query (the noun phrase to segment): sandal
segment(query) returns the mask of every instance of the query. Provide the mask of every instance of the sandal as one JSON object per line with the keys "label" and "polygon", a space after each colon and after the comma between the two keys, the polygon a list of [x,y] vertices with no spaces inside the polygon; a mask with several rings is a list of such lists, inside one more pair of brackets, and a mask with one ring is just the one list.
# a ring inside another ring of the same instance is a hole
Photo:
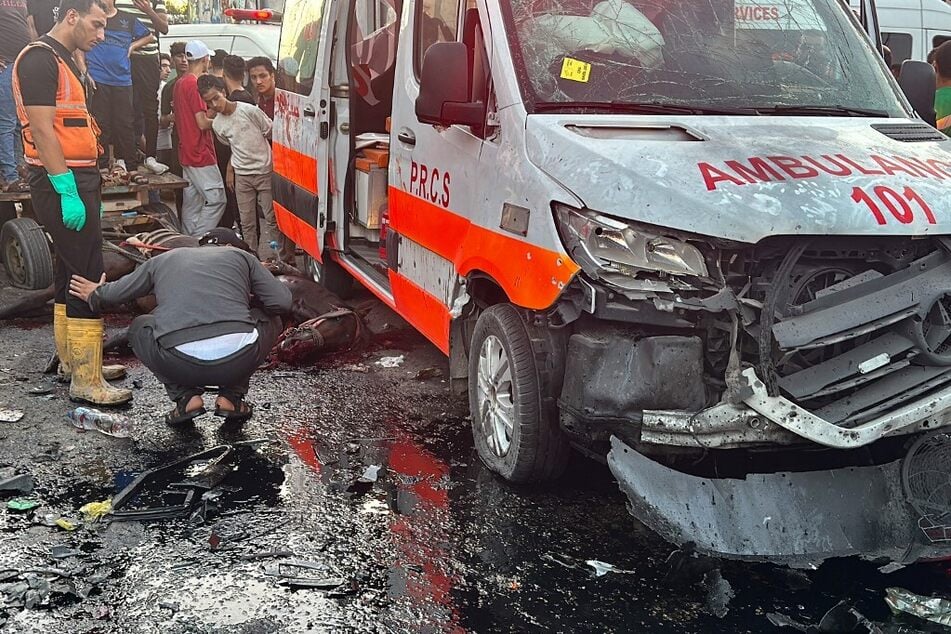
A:
{"label": "sandal", "polygon": [[226,423],[243,422],[251,418],[253,411],[253,406],[240,396],[234,394],[223,392],[219,392],[219,398],[223,398],[232,403],[234,409],[223,409],[216,404],[214,412],[215,416],[224,418]]}
{"label": "sandal", "polygon": [[206,410],[203,406],[195,410],[187,411],[186,408],[190,400],[201,393],[193,392],[185,395],[175,401],[176,405],[169,413],[165,415],[165,423],[170,426],[175,427],[181,426],[204,414]]}

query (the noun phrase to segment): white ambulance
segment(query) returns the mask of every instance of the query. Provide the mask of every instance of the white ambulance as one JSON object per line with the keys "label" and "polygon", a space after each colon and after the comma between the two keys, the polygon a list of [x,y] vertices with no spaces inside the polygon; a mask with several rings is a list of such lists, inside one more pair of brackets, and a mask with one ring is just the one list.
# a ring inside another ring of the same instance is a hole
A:
{"label": "white ambulance", "polygon": [[[280,45],[274,131],[274,198],[280,228],[312,257],[314,275],[340,294],[356,280],[399,313],[449,357],[452,383],[469,394],[475,445],[486,466],[513,482],[548,480],[562,474],[572,446],[608,461],[638,516],[670,540],[728,556],[810,562],[838,554],[906,552],[909,540],[929,549],[944,516],[896,498],[902,465],[913,464],[907,444],[951,422],[951,141],[918,118],[854,15],[840,0],[286,0]],[[903,77],[908,94],[927,107],[935,89],[930,66],[913,63]],[[944,437],[927,436],[927,451],[942,450]],[[874,4],[867,0],[863,15],[874,24]]]}

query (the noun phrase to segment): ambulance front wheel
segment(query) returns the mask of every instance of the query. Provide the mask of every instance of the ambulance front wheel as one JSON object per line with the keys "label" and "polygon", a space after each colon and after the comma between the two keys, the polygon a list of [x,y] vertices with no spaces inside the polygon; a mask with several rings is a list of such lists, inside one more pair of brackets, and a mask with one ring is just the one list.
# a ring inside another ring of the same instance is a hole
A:
{"label": "ambulance front wheel", "polygon": [[512,305],[498,304],[487,309],[478,317],[469,351],[468,389],[474,441],[480,457],[487,467],[509,481],[518,483],[551,481],[561,475],[569,461],[571,450],[566,438],[557,423],[556,397],[561,384],[557,372],[561,363],[553,362],[553,335],[526,323]]}
{"label": "ambulance front wheel", "polygon": [[353,293],[354,281],[348,272],[330,258],[325,251],[323,258],[323,263],[308,255],[306,265],[307,272],[315,282],[319,283],[332,293],[343,299],[351,297]]}

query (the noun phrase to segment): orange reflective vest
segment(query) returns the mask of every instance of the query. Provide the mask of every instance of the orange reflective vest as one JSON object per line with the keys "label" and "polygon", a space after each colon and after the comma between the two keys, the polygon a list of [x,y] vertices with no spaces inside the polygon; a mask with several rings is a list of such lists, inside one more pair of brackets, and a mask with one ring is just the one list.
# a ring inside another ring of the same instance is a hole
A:
{"label": "orange reflective vest", "polygon": [[38,166],[42,165],[22,100],[17,69],[21,59],[27,52],[36,47],[42,47],[53,53],[58,65],[58,82],[56,94],[56,109],[54,117],[54,131],[59,141],[68,167],[96,167],[100,150],[98,139],[100,131],[94,119],[87,108],[84,86],[53,47],[41,41],[35,41],[28,45],[20,54],[14,64],[12,80],[17,113],[21,125],[25,160],[29,165]]}

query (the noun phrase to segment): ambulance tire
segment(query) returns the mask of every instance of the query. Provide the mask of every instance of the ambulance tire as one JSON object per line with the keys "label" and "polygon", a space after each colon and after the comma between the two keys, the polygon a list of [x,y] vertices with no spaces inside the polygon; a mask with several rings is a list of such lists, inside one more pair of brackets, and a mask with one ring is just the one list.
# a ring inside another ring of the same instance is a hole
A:
{"label": "ambulance tire", "polygon": [[0,248],[7,274],[14,286],[31,290],[45,289],[53,284],[53,264],[49,241],[43,228],[31,218],[15,218],[4,223],[0,232]]}
{"label": "ambulance tire", "polygon": [[323,263],[317,261],[312,256],[307,255],[306,270],[313,280],[341,299],[349,299],[354,294],[354,280],[350,274],[330,258],[325,251],[323,258]]}
{"label": "ambulance tire", "polygon": [[[557,479],[564,471],[571,457],[571,449],[566,437],[558,425],[556,400],[560,389],[561,375],[552,348],[552,336],[525,323],[515,308],[508,304],[497,304],[484,311],[479,317],[474,330],[469,355],[468,387],[474,442],[481,459],[488,468],[512,483],[546,482]],[[497,374],[494,380],[487,376],[491,373]]]}

